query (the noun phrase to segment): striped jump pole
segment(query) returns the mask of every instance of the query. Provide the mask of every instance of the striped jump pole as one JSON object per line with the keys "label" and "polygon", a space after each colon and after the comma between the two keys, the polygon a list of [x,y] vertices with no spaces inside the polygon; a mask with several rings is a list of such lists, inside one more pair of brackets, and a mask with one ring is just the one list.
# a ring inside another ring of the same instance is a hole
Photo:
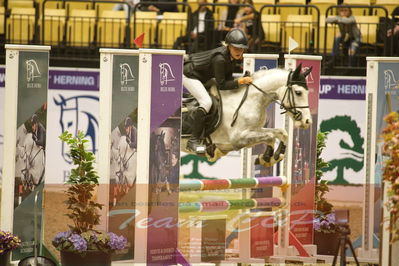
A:
{"label": "striped jump pole", "polygon": [[287,184],[287,179],[283,176],[271,176],[269,177],[250,178],[230,179],[223,179],[207,180],[189,179],[181,180],[179,188],[181,192],[188,191],[216,190],[230,189],[253,188],[259,188],[275,186],[282,186]]}
{"label": "striped jump pole", "polygon": [[253,198],[255,199],[231,200],[208,201],[200,202],[187,202],[179,204],[179,213],[194,212],[217,212],[231,210],[238,210],[258,208],[263,208],[280,207],[284,205],[284,201],[279,198]]}

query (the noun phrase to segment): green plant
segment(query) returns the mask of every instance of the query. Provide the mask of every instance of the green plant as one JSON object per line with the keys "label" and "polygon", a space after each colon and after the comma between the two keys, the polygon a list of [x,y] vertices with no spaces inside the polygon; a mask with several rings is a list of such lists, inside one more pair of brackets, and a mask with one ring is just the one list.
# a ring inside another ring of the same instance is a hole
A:
{"label": "green plant", "polygon": [[392,242],[399,240],[399,228],[398,224],[399,216],[399,151],[399,114],[396,112],[392,112],[383,118],[387,124],[382,133],[384,141],[383,151],[385,156],[387,156],[387,160],[384,161],[383,174],[383,179],[391,184],[390,185],[387,190],[387,193],[389,198],[386,204],[387,207],[390,212],[391,216],[390,224],[389,229],[392,234]]}
{"label": "green plant", "polygon": [[333,205],[326,200],[325,195],[329,190],[328,185],[328,181],[321,179],[323,175],[322,169],[328,167],[329,163],[324,161],[321,155],[322,151],[326,146],[326,141],[328,132],[323,132],[319,131],[317,132],[316,161],[316,176],[315,197],[316,209],[317,211],[315,216],[319,218],[321,216],[326,215],[332,212]]}
{"label": "green plant", "polygon": [[65,202],[70,213],[66,214],[73,222],[73,226],[70,225],[70,230],[65,232],[61,232],[56,235],[52,242],[55,247],[59,250],[64,250],[74,252],[81,253],[87,250],[99,250],[105,252],[110,252],[114,250],[123,249],[128,241],[122,236],[118,236],[113,233],[108,233],[95,230],[95,226],[100,223],[100,217],[99,212],[102,208],[103,204],[96,203],[93,198],[96,187],[99,185],[99,177],[94,169],[93,164],[95,160],[94,154],[86,149],[86,143],[89,141],[84,138],[83,132],[79,131],[76,137],[65,130],[59,138],[69,146],[69,155],[73,163],[76,167],[72,170],[67,182],[68,188],[65,192],[68,197]]}
{"label": "green plant", "polygon": [[103,205],[95,202],[93,199],[93,194],[99,183],[98,181],[99,177],[94,169],[93,165],[95,158],[92,152],[86,150],[85,145],[88,141],[84,137],[83,132],[79,131],[76,137],[72,136],[73,135],[65,130],[60,137],[61,140],[68,144],[70,149],[69,154],[73,163],[76,167],[72,170],[67,182],[70,185],[66,191],[68,198],[66,202],[68,209],[72,212],[66,215],[74,222],[74,226],[70,226],[70,229],[74,232],[79,234],[93,229],[95,225],[98,225],[100,220],[99,210],[102,210]]}

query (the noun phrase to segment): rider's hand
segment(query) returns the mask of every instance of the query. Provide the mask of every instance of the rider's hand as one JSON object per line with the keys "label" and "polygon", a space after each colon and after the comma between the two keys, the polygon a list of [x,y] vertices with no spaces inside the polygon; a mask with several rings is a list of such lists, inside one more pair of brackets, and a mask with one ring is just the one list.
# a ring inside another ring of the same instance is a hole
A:
{"label": "rider's hand", "polygon": [[253,80],[252,77],[242,77],[238,79],[238,83],[241,85],[244,84],[248,84],[252,83]]}

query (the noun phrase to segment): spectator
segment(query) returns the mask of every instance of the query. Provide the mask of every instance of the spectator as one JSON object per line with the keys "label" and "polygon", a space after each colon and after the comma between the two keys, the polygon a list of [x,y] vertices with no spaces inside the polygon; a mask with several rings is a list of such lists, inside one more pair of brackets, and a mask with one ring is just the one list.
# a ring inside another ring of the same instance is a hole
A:
{"label": "spectator", "polygon": [[360,44],[361,39],[361,35],[360,31],[357,26],[356,21],[354,17],[350,8],[346,6],[341,6],[338,10],[338,16],[334,17],[328,17],[326,20],[327,23],[331,23],[338,24],[339,30],[334,40],[332,54],[332,61],[330,61],[330,64],[335,62],[336,57],[339,56],[340,46],[344,47],[343,51],[347,49],[348,59],[348,65],[353,67],[354,63],[354,57],[358,48]]}
{"label": "spectator", "polygon": [[234,21],[234,23],[244,30],[247,35],[248,39],[249,52],[254,51],[255,47],[259,45],[264,38],[264,33],[263,28],[261,24],[261,18],[259,12],[256,11],[253,5],[253,0],[244,0],[243,4],[251,5],[247,6],[241,8],[240,14]]}
{"label": "spectator", "polygon": [[[191,15],[189,26],[190,26],[188,35],[178,37],[173,46],[173,49],[178,49],[183,44],[187,44],[189,41],[191,39],[192,44],[190,47],[189,53],[191,53],[210,49],[211,39],[214,26],[214,21],[213,12],[205,5],[200,4],[206,4],[208,0],[198,0],[199,8]],[[185,50],[188,46],[186,45]]]}
{"label": "spectator", "polygon": [[131,8],[131,12],[133,12],[133,10],[134,6],[141,0],[124,0],[124,3],[119,3],[114,6],[113,10],[116,11],[124,10],[126,14],[126,18],[128,15],[129,10],[128,8],[128,4]]}
{"label": "spectator", "polygon": [[234,23],[235,19],[239,17],[240,16],[238,3],[239,4],[240,4],[240,0],[229,0],[228,2],[229,6],[221,13],[219,27],[218,25],[219,35],[219,39],[223,41],[225,37],[230,30],[239,26]]}
{"label": "spectator", "polygon": [[162,14],[165,12],[178,12],[176,0],[153,0],[155,1],[147,0],[142,1],[145,2],[168,2],[171,4],[155,4],[143,5],[141,9],[144,11],[154,11],[158,13],[158,14]]}
{"label": "spectator", "polygon": [[392,56],[399,56],[399,7],[396,7],[392,13],[392,20],[393,24],[391,28],[387,30],[387,50],[390,52],[392,48]]}

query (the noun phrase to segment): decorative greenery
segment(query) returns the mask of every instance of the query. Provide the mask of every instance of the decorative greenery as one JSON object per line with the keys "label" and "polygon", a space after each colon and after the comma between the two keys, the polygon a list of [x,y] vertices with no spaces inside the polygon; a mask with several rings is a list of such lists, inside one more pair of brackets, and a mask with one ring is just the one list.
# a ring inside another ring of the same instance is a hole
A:
{"label": "decorative greenery", "polygon": [[325,198],[325,194],[329,191],[328,185],[328,181],[321,179],[324,173],[323,173],[322,169],[328,167],[329,163],[325,162],[321,156],[322,151],[326,146],[326,141],[328,132],[324,132],[318,131],[317,134],[316,159],[317,157],[316,166],[316,182],[315,195],[316,211],[317,209],[316,217],[323,216],[321,215],[326,215],[332,212],[333,205],[328,202]]}
{"label": "decorative greenery", "polygon": [[95,160],[94,154],[86,149],[86,144],[88,140],[84,139],[84,133],[79,131],[76,137],[66,131],[59,138],[69,145],[69,155],[73,163],[76,167],[72,170],[67,182],[69,186],[65,192],[69,198],[65,202],[71,213],[65,214],[73,221],[74,225],[70,226],[70,231],[58,233],[53,240],[53,245],[59,250],[63,250],[81,253],[87,250],[100,250],[106,252],[110,252],[117,249],[123,249],[127,242],[123,236],[119,237],[112,233],[107,233],[95,230],[95,226],[99,224],[100,220],[99,212],[104,205],[97,203],[93,200],[94,192],[99,183],[99,177],[94,169],[93,164]]}
{"label": "decorative greenery", "polygon": [[10,232],[0,230],[0,255],[4,254],[21,246],[21,240],[18,238],[19,237],[14,235]]}
{"label": "decorative greenery", "polygon": [[384,129],[382,135],[384,140],[384,144],[383,151],[385,156],[387,156],[387,160],[384,161],[383,176],[384,180],[389,182],[390,186],[387,191],[389,199],[386,205],[389,211],[390,211],[391,217],[389,229],[392,234],[392,242],[399,240],[399,225],[398,227],[399,214],[398,209],[399,211],[399,114],[396,112],[392,112],[383,118],[386,121],[387,125]]}

